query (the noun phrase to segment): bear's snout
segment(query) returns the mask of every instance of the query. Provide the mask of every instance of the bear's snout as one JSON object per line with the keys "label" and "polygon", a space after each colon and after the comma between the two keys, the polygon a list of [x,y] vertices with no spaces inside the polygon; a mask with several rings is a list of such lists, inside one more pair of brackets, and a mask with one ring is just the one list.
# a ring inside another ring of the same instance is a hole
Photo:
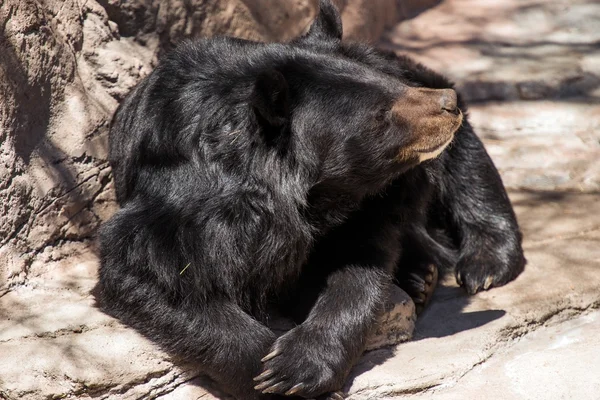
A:
{"label": "bear's snout", "polygon": [[418,162],[437,157],[452,140],[455,132],[461,127],[463,117],[459,108],[457,94],[453,89],[438,89],[407,87],[401,96],[396,101],[392,109],[393,120],[403,131],[407,136],[408,145],[404,146],[397,158],[400,161],[418,160]]}

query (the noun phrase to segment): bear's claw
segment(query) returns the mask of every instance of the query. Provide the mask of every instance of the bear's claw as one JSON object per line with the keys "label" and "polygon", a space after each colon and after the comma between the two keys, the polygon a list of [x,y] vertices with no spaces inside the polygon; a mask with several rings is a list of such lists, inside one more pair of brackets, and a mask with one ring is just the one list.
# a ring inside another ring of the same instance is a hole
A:
{"label": "bear's claw", "polygon": [[279,382],[275,384],[270,386],[262,391],[264,394],[275,393],[279,393],[286,390],[289,386],[289,383],[285,382]]}
{"label": "bear's claw", "polygon": [[263,363],[270,360],[274,358],[280,354],[280,350],[278,349],[275,350],[271,352],[261,359],[261,363],[262,361]]}
{"label": "bear's claw", "polygon": [[300,383],[295,385],[285,393],[285,395],[290,396],[295,394],[304,389],[307,386],[303,383]]}
{"label": "bear's claw", "polygon": [[344,397],[342,393],[340,392],[333,392],[335,393],[330,393],[326,398],[325,400],[344,400]]}
{"label": "bear's claw", "polygon": [[259,375],[252,379],[255,381],[262,381],[262,380],[270,378],[273,374],[274,376],[274,371],[270,369],[268,369],[264,371]]}
{"label": "bear's claw", "polygon": [[266,392],[267,389],[278,383],[279,383],[279,378],[276,377],[262,382],[258,384],[253,388],[260,391]]}

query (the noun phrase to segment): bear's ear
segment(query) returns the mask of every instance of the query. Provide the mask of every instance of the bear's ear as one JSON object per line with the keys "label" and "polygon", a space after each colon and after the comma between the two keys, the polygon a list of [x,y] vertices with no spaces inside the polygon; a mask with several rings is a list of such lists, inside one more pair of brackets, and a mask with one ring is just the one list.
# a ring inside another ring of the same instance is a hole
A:
{"label": "bear's ear", "polygon": [[342,40],[343,31],[341,18],[338,10],[331,0],[320,0],[319,5],[319,13],[309,29],[308,33],[301,38],[302,41],[316,42],[326,42],[334,44],[338,44]]}
{"label": "bear's ear", "polygon": [[289,116],[289,90],[287,82],[282,73],[276,70],[271,70],[261,73],[257,78],[254,87],[251,102],[254,110],[260,123],[275,130],[279,130],[287,123]]}

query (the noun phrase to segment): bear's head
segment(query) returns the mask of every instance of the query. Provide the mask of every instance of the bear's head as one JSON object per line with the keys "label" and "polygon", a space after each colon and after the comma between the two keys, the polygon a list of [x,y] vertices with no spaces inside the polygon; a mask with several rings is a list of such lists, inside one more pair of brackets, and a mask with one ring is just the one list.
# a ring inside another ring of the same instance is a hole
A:
{"label": "bear's head", "polygon": [[[385,187],[390,181],[409,168],[438,155],[451,142],[463,119],[453,89],[440,90],[411,86],[395,75],[348,56],[347,45],[341,43],[342,29],[339,14],[329,0],[321,0],[319,14],[305,35],[289,43],[259,43],[230,38],[216,38],[190,42],[181,45],[162,60],[152,74],[129,95],[116,114],[111,133],[111,157],[119,202],[124,203],[133,193],[172,198],[191,198],[261,187],[284,191],[301,200],[308,192],[334,194],[354,202]],[[159,174],[165,175],[160,186],[155,184]]]}
{"label": "bear's head", "polygon": [[458,106],[457,93],[452,89],[435,89],[416,86],[396,73],[390,74],[380,67],[381,57],[374,63],[365,62],[365,54],[374,49],[362,45],[342,44],[342,26],[339,13],[330,0],[321,0],[319,14],[306,34],[277,51],[280,58],[269,59],[272,64],[258,76],[255,87],[253,108],[263,130],[270,138],[283,137],[284,152],[289,149],[298,155],[297,149],[309,149],[317,168],[319,185],[338,190],[343,194],[354,191],[357,195],[361,188],[368,192],[378,191],[400,173],[424,161],[437,157],[451,142],[455,133],[462,124],[463,115]]}

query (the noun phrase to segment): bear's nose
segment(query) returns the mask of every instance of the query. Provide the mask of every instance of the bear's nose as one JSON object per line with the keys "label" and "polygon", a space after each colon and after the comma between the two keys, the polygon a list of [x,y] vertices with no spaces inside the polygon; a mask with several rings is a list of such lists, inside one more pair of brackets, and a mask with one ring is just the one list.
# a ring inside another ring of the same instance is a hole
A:
{"label": "bear's nose", "polygon": [[453,113],[457,111],[457,96],[456,92],[452,89],[442,89],[441,92],[440,101],[441,109]]}

